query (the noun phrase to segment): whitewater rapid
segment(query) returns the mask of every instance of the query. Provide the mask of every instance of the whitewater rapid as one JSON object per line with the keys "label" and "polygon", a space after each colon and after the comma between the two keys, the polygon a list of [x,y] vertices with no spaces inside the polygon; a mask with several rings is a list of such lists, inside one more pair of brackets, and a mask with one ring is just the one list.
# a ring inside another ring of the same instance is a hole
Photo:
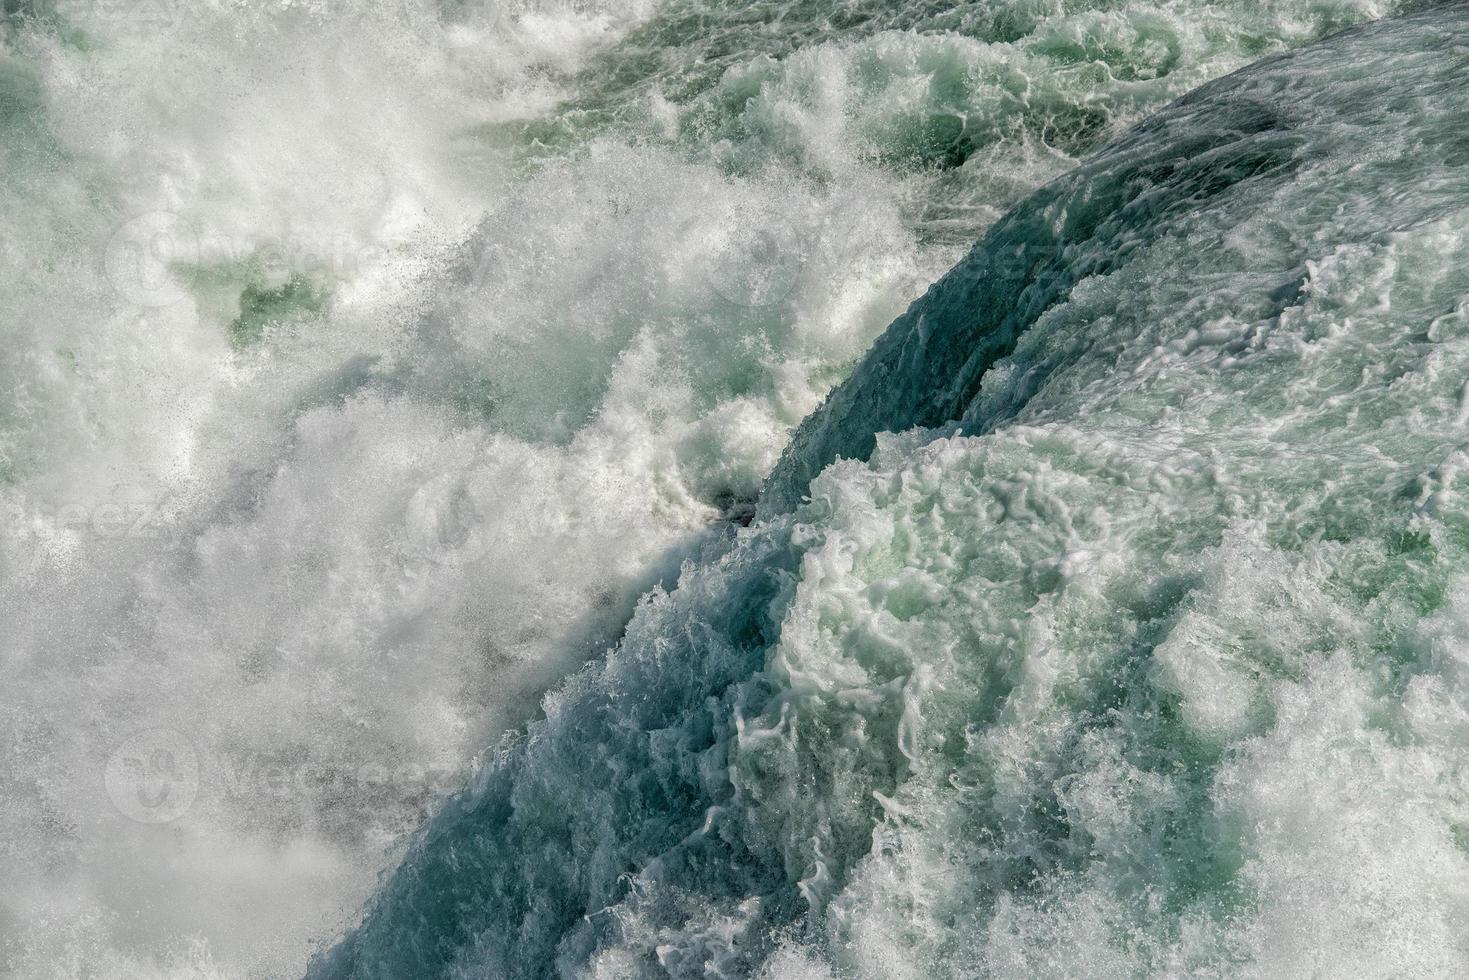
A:
{"label": "whitewater rapid", "polygon": [[1463,6],[1326,46],[1193,97],[1074,169],[1137,122],[1213,77],[1401,8],[1387,3],[604,4],[106,3],[7,3],[0,41],[0,504],[0,747],[0,972],[19,978],[282,977],[317,976],[1068,976],[1461,973],[1465,883],[1460,510],[1463,127]]}
{"label": "whitewater rapid", "polygon": [[762,976],[811,977],[1461,976],[1469,962],[1469,784],[1466,780],[1469,516],[1461,490],[1469,393],[1469,143],[1469,5],[1456,4],[1349,32],[1198,89],[1025,201],[885,333],[848,379],[795,434],[755,522],[726,553],[641,603],[617,649],[547,698],[547,717],[506,742],[428,825],[346,942],[316,964],[312,977]]}

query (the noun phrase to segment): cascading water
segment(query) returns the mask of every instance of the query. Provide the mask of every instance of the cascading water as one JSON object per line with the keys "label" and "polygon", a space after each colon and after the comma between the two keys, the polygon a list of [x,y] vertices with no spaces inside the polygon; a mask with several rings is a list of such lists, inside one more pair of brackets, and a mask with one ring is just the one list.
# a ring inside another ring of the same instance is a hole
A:
{"label": "cascading water", "polygon": [[1382,22],[1178,97],[1227,72],[1405,7],[1386,3],[508,3],[53,3],[7,2],[0,51],[1,608],[0,973],[21,978],[320,977],[1462,975],[1469,958],[1469,781],[1465,780],[1463,435],[1469,28],[1461,3]]}

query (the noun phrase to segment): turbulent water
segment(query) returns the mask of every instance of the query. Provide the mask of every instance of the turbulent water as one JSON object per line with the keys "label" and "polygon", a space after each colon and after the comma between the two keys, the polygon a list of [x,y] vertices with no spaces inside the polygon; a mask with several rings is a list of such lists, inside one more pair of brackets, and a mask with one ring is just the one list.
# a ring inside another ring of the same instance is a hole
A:
{"label": "turbulent water", "polygon": [[1015,977],[1463,977],[1469,967],[1469,509],[1456,484],[1469,459],[1469,6],[1353,2],[1083,3],[1058,0],[568,3],[7,1],[0,36],[0,611],[0,973],[18,978]]}

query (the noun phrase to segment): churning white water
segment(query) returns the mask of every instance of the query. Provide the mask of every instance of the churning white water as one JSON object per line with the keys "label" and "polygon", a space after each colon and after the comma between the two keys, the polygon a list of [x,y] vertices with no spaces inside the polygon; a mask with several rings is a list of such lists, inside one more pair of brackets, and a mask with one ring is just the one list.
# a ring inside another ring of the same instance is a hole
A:
{"label": "churning white water", "polygon": [[[745,594],[697,567],[726,553],[797,425],[844,379],[884,328],[1013,204],[1154,111],[1211,78],[1402,6],[1353,0],[1165,4],[1018,0],[775,3],[353,0],[6,0],[0,46],[0,840],[0,972],[20,979],[300,976],[314,953],[352,927],[415,828],[492,761],[480,752],[542,713],[541,696],[624,635],[651,644],[653,612],[627,626],[642,595],[689,579],[739,605]],[[829,474],[830,526],[852,528],[865,564],[894,573],[875,601],[906,621],[962,581],[931,582],[953,542],[936,528],[901,533],[909,490],[882,481],[920,447],[884,442],[874,475]],[[1096,764],[1068,782],[1063,801],[1124,874],[1137,874],[1128,814],[1202,806],[1099,735],[1066,747]],[[823,846],[890,848],[865,810],[815,827],[790,869],[811,909],[878,918],[912,867],[867,864],[845,898],[826,876]],[[1251,730],[1253,667],[1187,662],[1180,632],[1162,656],[1186,713],[1218,742]],[[1185,617],[1205,643],[1231,590],[1247,592],[1262,629],[1298,630],[1234,565],[1275,567],[1246,529],[1232,528],[1197,575],[1214,584]],[[1264,793],[1251,760],[1294,751],[1291,706],[1370,713],[1342,672],[1338,687],[1306,672],[1280,701],[1281,726],[1220,770],[1234,793]],[[1108,896],[1055,888],[1072,932],[1058,936],[1043,903],[994,911],[1030,943],[1107,947]],[[936,447],[980,468],[1012,466],[1018,495],[1037,444],[1062,455],[1134,452],[1081,433],[1063,446],[1018,429],[1009,448]],[[637,976],[643,959],[589,940],[537,961],[543,973]],[[780,655],[793,678],[841,604],[806,581],[794,600],[814,645]],[[1022,561],[1023,542],[997,553],[991,577],[1020,589],[1084,566]],[[948,619],[912,635],[853,638],[865,657],[955,644]],[[789,935],[760,963],[769,976],[818,976],[835,969]],[[953,664],[923,657],[872,682],[914,699]],[[1096,644],[1133,642],[1100,593],[1054,620],[1093,618]],[[891,782],[830,786],[819,790],[879,797],[896,827],[905,806]],[[1117,506],[1120,524],[1158,518],[1078,485],[1075,514]],[[854,575],[836,544],[806,556],[808,577]],[[871,946],[863,976],[897,976],[905,954]],[[828,759],[862,762],[861,736],[831,730]],[[1316,284],[1376,260],[1352,252],[1314,266]],[[1028,613],[1020,597],[975,630],[997,637]],[[458,961],[470,975],[520,975],[487,952]],[[917,759],[916,721],[897,708],[893,743]],[[999,759],[1006,734],[950,727]],[[1449,726],[1454,709],[1423,688],[1422,711]],[[1461,466],[1453,461],[1422,490],[1429,507]],[[706,968],[674,952],[659,968],[680,977]],[[1028,383],[1002,366],[984,397]],[[1269,878],[1285,903],[1309,901],[1306,888]],[[698,946],[654,931],[627,946]],[[1265,843],[1267,851],[1293,833],[1283,811]],[[1017,750],[1009,793],[1035,773]],[[1313,622],[1353,616],[1320,599]],[[738,930],[718,909],[698,929]],[[755,969],[737,956],[708,975]],[[717,630],[696,616],[673,631]],[[1174,915],[1168,928],[1217,928]],[[912,794],[947,792],[937,775]]]}

